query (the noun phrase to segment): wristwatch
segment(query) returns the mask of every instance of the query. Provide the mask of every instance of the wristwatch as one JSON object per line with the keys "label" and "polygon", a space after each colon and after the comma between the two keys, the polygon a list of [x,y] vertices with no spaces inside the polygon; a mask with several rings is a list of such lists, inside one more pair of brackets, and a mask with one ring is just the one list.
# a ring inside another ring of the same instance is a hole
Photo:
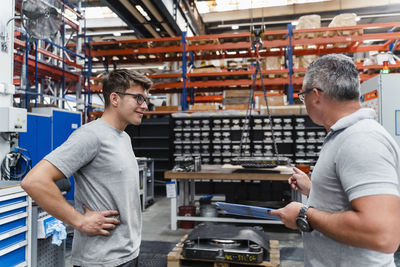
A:
{"label": "wristwatch", "polygon": [[305,205],[303,205],[300,210],[297,218],[296,219],[296,224],[299,230],[303,232],[309,232],[313,231],[313,230],[308,221],[306,213],[307,211],[310,207]]}

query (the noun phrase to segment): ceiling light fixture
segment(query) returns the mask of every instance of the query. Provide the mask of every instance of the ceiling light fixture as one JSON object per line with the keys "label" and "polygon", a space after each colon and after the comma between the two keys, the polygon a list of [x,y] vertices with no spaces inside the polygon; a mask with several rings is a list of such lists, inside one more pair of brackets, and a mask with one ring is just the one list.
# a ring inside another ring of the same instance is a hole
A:
{"label": "ceiling light fixture", "polygon": [[139,5],[135,5],[135,7],[141,14],[146,20],[150,21],[151,19],[146,11]]}
{"label": "ceiling light fixture", "polygon": [[239,27],[238,25],[232,25],[232,30],[236,30],[240,28]]}

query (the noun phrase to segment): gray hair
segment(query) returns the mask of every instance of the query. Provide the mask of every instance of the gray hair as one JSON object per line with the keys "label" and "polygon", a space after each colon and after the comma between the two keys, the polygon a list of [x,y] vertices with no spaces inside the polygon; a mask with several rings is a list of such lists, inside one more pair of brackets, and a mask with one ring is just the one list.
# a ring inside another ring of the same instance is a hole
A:
{"label": "gray hair", "polygon": [[340,54],[328,54],[330,55],[325,55],[319,58],[310,64],[307,70],[303,83],[303,91],[312,89],[313,88],[318,88],[323,91],[326,97],[340,101],[359,100],[360,96],[360,83],[358,69],[350,57]]}

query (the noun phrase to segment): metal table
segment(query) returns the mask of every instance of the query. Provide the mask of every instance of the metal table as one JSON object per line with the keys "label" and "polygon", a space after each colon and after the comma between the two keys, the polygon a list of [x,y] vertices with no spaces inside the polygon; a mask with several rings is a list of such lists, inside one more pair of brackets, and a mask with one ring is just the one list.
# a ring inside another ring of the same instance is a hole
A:
{"label": "metal table", "polygon": [[[290,167],[280,166],[273,169],[260,169],[256,172],[238,166],[228,165],[202,165],[201,171],[195,172],[182,172],[168,171],[164,173],[164,178],[170,180],[175,181],[179,187],[180,194],[175,197],[171,198],[171,230],[177,230],[177,221],[182,220],[188,220],[188,217],[182,216],[177,216],[177,209],[178,205],[187,205],[194,202],[195,188],[195,180],[246,180],[269,181],[287,181],[293,171]],[[205,221],[222,222],[245,223],[268,224],[282,224],[281,221],[272,220],[250,219],[223,218],[213,217],[190,217],[190,221]],[[292,199],[299,200],[301,201],[301,195],[296,191],[292,191]]]}

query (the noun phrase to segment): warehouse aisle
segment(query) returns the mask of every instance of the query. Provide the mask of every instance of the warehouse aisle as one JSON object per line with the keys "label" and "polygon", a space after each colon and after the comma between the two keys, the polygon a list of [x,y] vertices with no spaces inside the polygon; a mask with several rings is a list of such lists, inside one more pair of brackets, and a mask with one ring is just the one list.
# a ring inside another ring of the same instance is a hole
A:
{"label": "warehouse aisle", "polygon": [[[143,226],[140,267],[159,267],[166,266],[166,255],[181,238],[181,237],[192,230],[180,229],[173,231],[170,230],[170,203],[168,198],[158,198],[155,203],[143,212]],[[281,267],[303,267],[303,246],[300,234],[294,231],[290,231],[279,225],[271,225],[264,228],[271,239],[279,240],[280,244]],[[70,260],[70,249],[67,248],[66,259],[66,263],[65,267],[72,267]],[[400,267],[400,249],[395,253],[395,260],[396,266]]]}
{"label": "warehouse aisle", "polygon": [[[143,212],[143,225],[141,255],[141,267],[151,267],[166,266],[166,255],[183,236],[192,230],[180,229],[176,231],[170,231],[170,201],[166,198],[158,198],[155,203]],[[277,225],[271,226],[266,226],[265,230],[271,239],[275,239],[280,241],[281,255],[281,267],[303,267],[303,253],[301,237],[297,232],[286,230],[283,226]],[[67,248],[66,267],[73,267],[70,263],[70,250]]]}

